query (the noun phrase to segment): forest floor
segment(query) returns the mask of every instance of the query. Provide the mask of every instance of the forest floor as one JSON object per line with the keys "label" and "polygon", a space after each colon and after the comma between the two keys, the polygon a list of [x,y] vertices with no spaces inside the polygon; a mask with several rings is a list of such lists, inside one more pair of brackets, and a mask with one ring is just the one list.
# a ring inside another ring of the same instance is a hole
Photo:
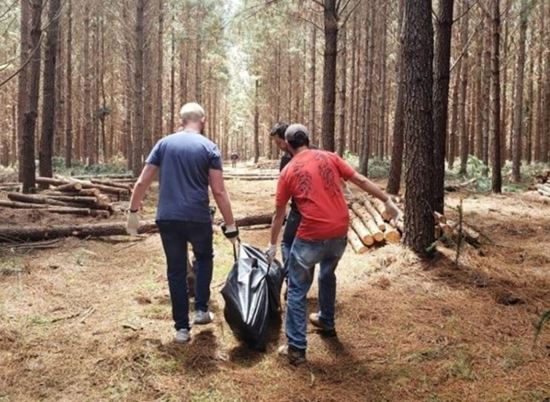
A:
{"label": "forest floor", "polygon": [[[219,291],[232,264],[231,247],[219,232],[215,236],[215,273],[212,285],[214,323],[194,330],[189,345],[173,344],[173,332],[163,253],[158,234],[146,235],[138,241],[111,242],[71,238],[63,240],[52,250],[4,251],[0,260],[0,401],[95,401],[100,400],[235,401],[550,401],[550,328],[546,328],[534,346],[534,324],[542,312],[550,307],[550,205],[525,200],[519,192],[500,196],[457,193],[449,194],[448,205],[455,205],[464,196],[464,218],[488,237],[480,248],[463,247],[458,266],[454,265],[455,249],[438,246],[439,255],[430,261],[422,261],[401,246],[384,246],[363,255],[355,255],[349,246],[338,269],[337,316],[338,338],[326,339],[313,332],[309,333],[308,363],[295,369],[277,356],[275,343],[269,346],[267,353],[256,353],[238,345],[223,318],[223,303]],[[230,181],[228,185],[237,215],[272,211],[275,181]],[[263,248],[268,243],[268,229],[242,230],[243,241]],[[314,312],[317,301],[315,286],[308,297],[310,310]],[[145,215],[152,218],[155,195],[147,201]],[[26,216],[12,216],[8,222],[22,224]],[[35,215],[35,222],[46,219]]]}

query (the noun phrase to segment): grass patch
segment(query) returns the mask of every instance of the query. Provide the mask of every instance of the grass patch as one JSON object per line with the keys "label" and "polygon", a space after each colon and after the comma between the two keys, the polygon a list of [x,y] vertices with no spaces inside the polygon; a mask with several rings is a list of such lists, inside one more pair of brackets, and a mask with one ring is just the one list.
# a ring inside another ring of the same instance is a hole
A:
{"label": "grass patch", "polygon": [[461,353],[456,356],[456,360],[448,363],[447,368],[448,374],[452,377],[460,379],[468,380],[472,381],[477,378],[474,372],[472,365],[471,358],[463,353]]}
{"label": "grass patch", "polygon": [[434,347],[418,351],[414,353],[409,356],[408,360],[413,362],[420,363],[428,361],[435,360],[442,357],[443,352],[443,348],[439,347]]}
{"label": "grass patch", "polygon": [[74,162],[70,168],[66,167],[65,158],[57,156],[53,158],[53,165],[54,173],[65,176],[91,175],[112,174],[120,174],[131,173],[127,168],[126,160],[119,155],[115,157],[108,163],[104,163],[91,165],[87,165],[80,162]]}

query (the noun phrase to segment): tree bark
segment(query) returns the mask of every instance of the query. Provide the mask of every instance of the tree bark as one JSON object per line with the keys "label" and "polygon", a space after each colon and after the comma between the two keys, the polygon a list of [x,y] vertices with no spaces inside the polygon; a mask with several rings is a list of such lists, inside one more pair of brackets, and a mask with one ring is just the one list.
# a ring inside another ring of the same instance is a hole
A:
{"label": "tree bark", "polygon": [[[21,183],[24,177],[24,163],[25,157],[23,153],[27,151],[25,143],[27,139],[23,137],[24,129],[25,113],[28,106],[28,77],[30,68],[27,64],[20,72],[18,76],[18,89],[17,102],[18,106],[17,110],[18,154],[18,178]],[[31,7],[29,0],[21,0],[20,23],[20,65],[24,66],[32,50],[30,42]]]}
{"label": "tree bark", "polygon": [[500,0],[492,0],[492,34],[493,38],[492,42],[491,65],[492,118],[493,149],[492,162],[492,191],[495,193],[501,193],[502,182],[501,167],[501,133],[500,129],[501,125],[500,117],[501,113],[500,89],[500,31],[501,27],[500,22]]}
{"label": "tree bark", "polygon": [[66,137],[65,144],[65,163],[66,167],[72,167],[73,139],[72,105],[72,17],[72,0],[68,0],[68,6],[67,15],[68,19],[67,24],[67,34],[66,65],[66,114],[65,137]]}
{"label": "tree bark", "polygon": [[405,7],[403,43],[404,124],[404,135],[406,146],[405,168],[406,178],[404,233],[404,243],[418,253],[426,256],[428,248],[434,241],[434,218],[431,206],[433,199],[432,173],[433,169],[433,97],[432,93],[433,75],[433,34],[431,0],[408,0]]}
{"label": "tree bark", "polygon": [[512,151],[513,156],[512,179],[516,182],[521,182],[521,175],[520,171],[521,167],[522,149],[523,109],[524,75],[525,59],[525,49],[526,35],[529,11],[529,2],[526,0],[522,0],[520,16],[520,33],[518,47],[516,73],[515,102],[515,117],[513,130],[514,132],[513,136]]}
{"label": "tree bark", "polygon": [[144,130],[144,79],[143,75],[144,61],[144,48],[145,44],[144,29],[144,0],[136,0],[136,7],[135,43],[134,74],[134,106],[133,145],[133,157],[132,170],[135,177],[140,174],[142,167],[142,162]]}
{"label": "tree bark", "polygon": [[260,154],[259,137],[259,114],[258,95],[259,81],[257,78],[255,81],[254,111],[254,163],[258,163],[259,158]]}
{"label": "tree bark", "polygon": [[345,149],[346,124],[345,123],[346,112],[347,73],[347,54],[346,50],[347,46],[346,40],[347,42],[346,28],[341,29],[342,35],[342,48],[340,58],[341,63],[339,97],[339,114],[338,118],[339,122],[339,126],[338,145],[337,150],[339,155],[343,156]]}
{"label": "tree bark", "polygon": [[436,24],[435,37],[434,60],[433,110],[434,148],[434,190],[433,210],[443,213],[444,207],[445,154],[448,113],[448,102],[449,88],[451,47],[454,0],[439,0],[439,11]]}
{"label": "tree bark", "polygon": [[316,144],[317,139],[316,114],[316,73],[316,61],[317,33],[316,31],[317,29],[314,25],[312,28],[312,38],[311,61],[311,65],[310,69],[311,79],[310,89],[311,103],[310,125],[311,135],[311,143]]}
{"label": "tree bark", "polygon": [[59,14],[61,10],[61,0],[50,0],[48,17],[49,23],[49,27],[47,33],[44,63],[43,96],[42,131],[40,141],[39,164],[39,171],[41,176],[48,177],[52,177],[53,173],[52,163],[54,134],[56,111],[58,107],[55,88],[56,80],[56,71],[58,36],[58,26]]}
{"label": "tree bark", "polygon": [[397,89],[393,127],[393,140],[391,161],[387,191],[391,194],[398,194],[400,189],[402,170],[404,142],[403,135],[403,114],[404,110],[403,95],[403,79],[402,75],[403,71],[403,28],[404,0],[401,0],[399,4],[400,9],[399,14],[399,28],[398,30],[401,44],[398,51],[396,63]]}
{"label": "tree bark", "polygon": [[[469,150],[469,142],[467,118],[466,112],[467,96],[469,69],[468,49],[466,48],[462,56],[461,63],[461,85],[460,108],[460,167],[459,174],[465,175],[467,172],[467,166]],[[461,32],[460,34],[461,38],[461,47],[468,47],[469,23],[469,15],[470,11],[466,11],[465,15],[462,17]],[[466,10],[469,8],[469,0],[463,3]]]}
{"label": "tree bark", "polygon": [[38,114],[37,110],[39,98],[41,53],[40,51],[41,25],[42,0],[34,0],[31,4],[31,28],[30,35],[31,59],[28,78],[29,82],[28,97],[25,103],[26,109],[24,113],[23,131],[22,136],[23,141],[22,164],[23,172],[22,191],[27,194],[31,189],[35,187],[36,170],[35,163],[35,131],[36,121]]}
{"label": "tree bark", "polygon": [[325,38],[324,59],[323,82],[323,98],[322,139],[322,148],[331,152],[335,152],[335,110],[336,88],[337,41],[338,31],[338,25],[336,5],[336,0],[324,0],[324,34]]}

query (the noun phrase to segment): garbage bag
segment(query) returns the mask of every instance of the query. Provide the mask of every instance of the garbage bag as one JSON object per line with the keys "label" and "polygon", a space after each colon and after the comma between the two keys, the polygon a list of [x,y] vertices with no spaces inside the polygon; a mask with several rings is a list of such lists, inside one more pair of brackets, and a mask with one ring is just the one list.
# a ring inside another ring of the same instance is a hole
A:
{"label": "garbage bag", "polygon": [[259,249],[246,244],[240,244],[238,257],[233,266],[221,291],[223,297],[225,301],[224,315],[226,320],[236,337],[250,347],[257,350],[264,350],[268,339],[269,330],[272,325],[280,322],[280,295],[282,283],[284,278],[282,265],[277,261],[273,261],[269,266],[266,255]]}

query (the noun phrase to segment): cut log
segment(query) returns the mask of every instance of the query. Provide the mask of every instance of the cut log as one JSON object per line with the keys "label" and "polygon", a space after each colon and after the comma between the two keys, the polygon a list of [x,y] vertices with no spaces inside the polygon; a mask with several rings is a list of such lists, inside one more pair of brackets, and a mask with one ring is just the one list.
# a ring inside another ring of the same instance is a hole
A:
{"label": "cut log", "polygon": [[[80,237],[97,237],[119,235],[126,235],[126,222],[117,222],[115,223],[103,223],[91,224],[69,225],[14,227],[0,227],[0,242],[13,241],[25,242],[26,241],[34,241],[73,236]],[[249,226],[267,223],[267,218],[271,222],[272,214],[262,214],[247,217],[237,218],[236,222],[238,226]],[[154,220],[149,220],[140,222],[138,233],[152,233],[158,230]],[[107,211],[94,211],[100,214]]]}
{"label": "cut log", "polygon": [[70,183],[58,186],[57,186],[53,189],[60,192],[77,192],[81,190],[82,190],[82,184],[80,183],[74,182],[76,183]]}
{"label": "cut log", "polygon": [[369,199],[366,196],[363,201],[363,205],[365,208],[373,218],[378,227],[381,231],[385,231],[386,229],[386,225],[381,215],[371,203]]}
{"label": "cut log", "polygon": [[38,204],[21,202],[13,201],[8,201],[0,200],[0,207],[8,208],[27,209],[44,209],[48,208],[48,205],[44,204]]}
{"label": "cut log", "polygon": [[91,189],[95,188],[107,194],[115,195],[119,198],[130,195],[130,190],[98,184],[93,183],[85,181],[72,179],[62,179],[42,177],[37,177],[35,181],[39,184],[47,184],[55,186],[59,186],[74,183],[80,183],[83,189]]}
{"label": "cut log", "polygon": [[445,223],[443,224],[439,224],[440,229],[441,227],[442,234],[449,238],[452,237],[453,233],[453,229],[452,228],[449,224]]}
{"label": "cut log", "polygon": [[384,233],[384,238],[387,243],[395,244],[399,243],[401,239],[401,235],[397,228],[390,226],[392,225],[387,225],[385,230]]}
{"label": "cut log", "polygon": [[374,244],[374,238],[370,232],[357,215],[352,211],[350,211],[350,220],[351,220],[350,224],[353,229],[366,246],[370,246]]}
{"label": "cut log", "polygon": [[442,233],[442,229],[437,223],[434,228],[434,235],[435,239],[439,239],[441,237]]}
{"label": "cut log", "polygon": [[521,199],[529,202],[533,202],[540,203],[544,205],[550,204],[550,198],[543,195],[535,191],[531,191],[533,192],[527,192],[523,194],[520,195]]}
{"label": "cut log", "polygon": [[391,218],[391,217],[386,211],[386,209],[384,203],[380,200],[376,198],[370,198],[369,200],[377,211],[378,211],[384,221],[389,222]]}
{"label": "cut log", "polygon": [[[254,215],[236,218],[235,219],[236,224],[238,227],[242,227],[260,225],[271,224],[273,214],[269,213],[264,213],[262,214]],[[218,225],[222,225],[223,221],[222,219],[218,219],[214,222]]]}
{"label": "cut log", "polygon": [[51,199],[47,196],[26,194],[14,193],[8,193],[7,196],[9,200],[16,201],[25,203],[40,204],[44,204],[58,206],[67,206],[67,204],[61,201],[55,200],[56,199]]}
{"label": "cut log", "polygon": [[0,201],[0,207],[10,208],[15,209],[38,210],[42,212],[47,212],[61,214],[71,214],[85,216],[94,216],[108,218],[109,216],[109,211],[100,211],[92,210],[88,208],[80,208],[60,206],[53,206],[46,204],[39,204],[27,203],[12,201]]}
{"label": "cut log", "polygon": [[368,251],[368,247],[364,245],[360,238],[357,235],[354,231],[350,229],[348,232],[348,240],[350,244],[354,251],[358,254],[362,254]]}
{"label": "cut log", "polygon": [[98,197],[103,201],[108,202],[109,198],[105,195],[103,195],[97,188],[91,189],[82,189],[78,191],[70,191],[62,192],[56,191],[54,187],[53,189],[43,191],[39,194],[47,195],[70,196],[75,196]]}
{"label": "cut log", "polygon": [[401,232],[402,235],[404,232],[404,221],[402,220],[400,220],[395,223],[395,227]]}
{"label": "cut log", "polygon": [[550,197],[550,186],[543,184],[537,184],[536,186],[538,194],[548,197]]}
{"label": "cut log", "polygon": [[[118,222],[116,223],[102,223],[92,224],[70,225],[41,226],[23,227],[12,227],[0,229],[0,242],[4,242],[8,239],[21,242],[43,240],[56,238],[73,236],[78,237],[96,237],[103,236],[122,235],[126,234],[126,222]],[[156,226],[154,221],[146,221],[141,223],[137,233],[143,233],[156,231]]]}
{"label": "cut log", "polygon": [[384,234],[375,223],[373,218],[368,212],[361,204],[357,203],[352,203],[352,209],[354,213],[358,216],[369,231],[376,242],[382,242],[384,239]]}
{"label": "cut log", "polygon": [[130,179],[135,180],[132,173],[122,173],[120,174],[104,174],[86,175],[82,175],[72,176],[76,179],[83,180],[89,180],[93,179],[104,180]]}
{"label": "cut log", "polygon": [[112,181],[105,180],[91,179],[91,183],[96,184],[103,185],[116,188],[120,188],[120,189],[128,191],[132,191],[132,189],[130,185],[119,183]]}
{"label": "cut log", "polygon": [[14,193],[8,193],[8,198],[13,201],[32,203],[37,204],[45,204],[57,206],[79,207],[81,208],[84,206],[88,208],[105,210],[112,212],[113,209],[111,205],[103,202],[94,197],[74,197],[68,196],[46,195],[34,195]]}

